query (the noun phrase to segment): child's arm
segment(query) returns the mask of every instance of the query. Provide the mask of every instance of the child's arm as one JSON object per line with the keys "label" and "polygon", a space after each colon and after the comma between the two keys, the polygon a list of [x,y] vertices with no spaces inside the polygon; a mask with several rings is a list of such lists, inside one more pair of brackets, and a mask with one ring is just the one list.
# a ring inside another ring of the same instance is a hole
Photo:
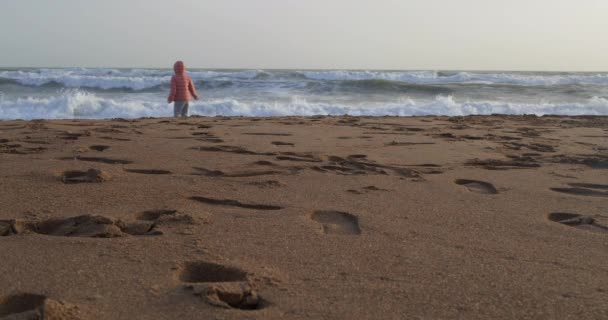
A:
{"label": "child's arm", "polygon": [[170,93],[167,99],[168,103],[172,103],[174,101],[177,89],[177,87],[176,82],[174,77],[172,77],[171,82],[171,88]]}
{"label": "child's arm", "polygon": [[197,100],[199,98],[197,93],[193,82],[192,79],[189,79],[188,85],[188,89],[193,97]]}

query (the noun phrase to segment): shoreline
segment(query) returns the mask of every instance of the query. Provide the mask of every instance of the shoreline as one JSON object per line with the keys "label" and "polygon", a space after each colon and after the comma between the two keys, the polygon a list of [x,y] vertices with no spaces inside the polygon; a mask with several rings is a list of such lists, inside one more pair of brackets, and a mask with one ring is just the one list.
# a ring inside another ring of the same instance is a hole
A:
{"label": "shoreline", "polygon": [[121,121],[167,119],[183,120],[192,119],[252,119],[269,120],[285,118],[285,119],[298,118],[310,118],[314,119],[325,118],[359,118],[364,119],[368,118],[375,119],[381,119],[390,118],[394,119],[423,118],[436,118],[438,119],[488,117],[507,118],[537,118],[541,119],[556,118],[571,118],[578,119],[601,118],[608,118],[608,115],[591,115],[593,114],[579,115],[543,114],[544,115],[528,114],[502,114],[499,113],[495,114],[444,115],[412,115],[408,116],[390,115],[351,115],[347,114],[339,115],[291,115],[269,116],[241,116],[219,115],[212,116],[198,115],[190,115],[185,118],[177,118],[170,115],[162,117],[143,117],[127,118],[123,117],[105,118],[56,118],[50,119],[46,118],[26,119],[0,119],[0,122],[9,122],[16,121],[20,122],[41,121],[59,122],[62,121]]}

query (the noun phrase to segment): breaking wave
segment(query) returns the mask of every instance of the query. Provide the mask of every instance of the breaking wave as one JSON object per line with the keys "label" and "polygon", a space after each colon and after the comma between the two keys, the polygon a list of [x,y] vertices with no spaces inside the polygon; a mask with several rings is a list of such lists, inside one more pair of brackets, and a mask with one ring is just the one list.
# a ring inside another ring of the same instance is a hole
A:
{"label": "breaking wave", "polygon": [[[235,98],[217,99],[205,101],[196,101],[191,104],[191,114],[206,116],[302,116],[325,115],[382,116],[408,116],[441,115],[456,116],[476,114],[481,115],[493,114],[580,115],[608,115],[608,98],[596,97],[581,103],[512,103],[492,101],[457,101],[451,96],[440,96],[430,100],[417,100],[406,98],[387,103],[362,103],[358,104],[310,102],[301,98],[294,98],[287,102],[277,102],[260,101],[246,102]],[[116,118],[161,117],[172,116],[172,106],[158,101],[111,99],[78,90],[68,90],[57,95],[44,98],[21,98],[14,100],[9,100],[0,96],[0,119],[60,119],[83,118]]]}

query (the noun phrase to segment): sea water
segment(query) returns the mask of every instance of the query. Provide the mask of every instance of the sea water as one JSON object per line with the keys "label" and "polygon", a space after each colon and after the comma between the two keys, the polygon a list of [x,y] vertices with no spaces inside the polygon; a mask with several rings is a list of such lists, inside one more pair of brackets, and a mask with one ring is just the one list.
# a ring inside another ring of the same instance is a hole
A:
{"label": "sea water", "polygon": [[[516,114],[557,115],[608,115],[608,73],[481,72],[403,71],[289,70],[213,70],[191,69],[187,71],[192,78],[201,98],[191,103],[190,113],[205,116],[303,116],[322,115],[391,116]],[[42,119],[162,117],[172,115],[172,107],[166,101],[173,72],[169,69],[48,68],[0,69],[0,119]]]}

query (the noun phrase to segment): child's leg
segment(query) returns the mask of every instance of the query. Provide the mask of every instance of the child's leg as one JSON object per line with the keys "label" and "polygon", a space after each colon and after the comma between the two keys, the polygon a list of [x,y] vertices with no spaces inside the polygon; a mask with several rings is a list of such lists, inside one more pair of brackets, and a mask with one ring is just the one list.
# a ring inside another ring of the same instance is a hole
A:
{"label": "child's leg", "polygon": [[184,104],[187,102],[183,101],[175,101],[174,104],[174,117],[180,117],[182,113],[182,108],[183,110]]}
{"label": "child's leg", "polygon": [[174,103],[174,117],[178,117],[180,112],[179,107],[179,103],[180,102],[176,101]]}
{"label": "child's leg", "polygon": [[186,101],[181,110],[181,116],[184,117],[188,117],[189,104],[190,103]]}

